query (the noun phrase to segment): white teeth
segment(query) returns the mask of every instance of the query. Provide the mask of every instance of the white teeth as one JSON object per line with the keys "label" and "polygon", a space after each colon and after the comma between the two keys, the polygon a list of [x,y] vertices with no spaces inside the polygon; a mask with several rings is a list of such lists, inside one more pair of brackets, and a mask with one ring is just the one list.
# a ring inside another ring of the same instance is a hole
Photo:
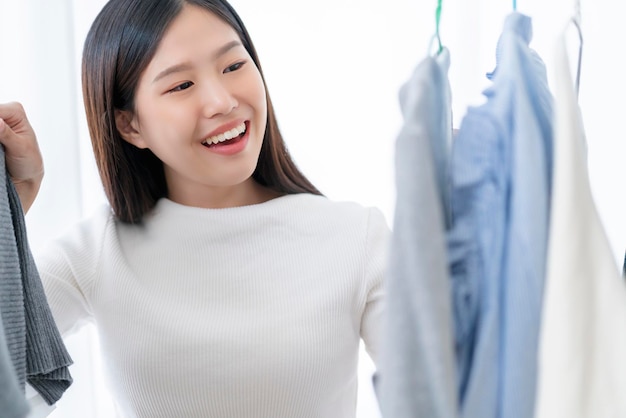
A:
{"label": "white teeth", "polygon": [[206,144],[216,144],[236,137],[240,135],[246,131],[246,127],[245,123],[241,123],[239,126],[223,133],[208,138],[203,142]]}

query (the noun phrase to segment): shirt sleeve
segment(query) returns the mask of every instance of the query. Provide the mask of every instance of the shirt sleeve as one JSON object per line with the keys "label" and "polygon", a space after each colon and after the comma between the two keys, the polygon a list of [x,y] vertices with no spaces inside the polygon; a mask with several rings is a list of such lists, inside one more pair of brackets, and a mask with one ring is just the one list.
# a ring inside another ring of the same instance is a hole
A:
{"label": "shirt sleeve", "polygon": [[367,294],[365,307],[361,322],[361,337],[365,344],[365,349],[376,364],[380,345],[380,329],[382,318],[385,288],[384,281],[386,276],[390,229],[382,212],[376,208],[370,208],[369,212],[365,248],[365,277],[367,285]]}
{"label": "shirt sleeve", "polygon": [[36,263],[44,288],[47,300],[59,331],[64,338],[76,332],[84,325],[92,320],[92,311],[89,300],[92,294],[103,244],[104,244],[106,231],[111,220],[110,211],[102,211],[92,217],[82,221],[60,238],[50,242],[43,250],[35,254]]}

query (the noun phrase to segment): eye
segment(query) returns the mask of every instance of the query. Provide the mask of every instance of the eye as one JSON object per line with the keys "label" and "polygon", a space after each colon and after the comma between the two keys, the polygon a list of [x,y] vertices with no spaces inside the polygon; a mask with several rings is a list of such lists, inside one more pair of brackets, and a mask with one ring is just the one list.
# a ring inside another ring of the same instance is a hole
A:
{"label": "eye", "polygon": [[169,93],[176,92],[180,91],[185,90],[193,86],[193,83],[189,81],[188,81],[179,85],[168,91]]}
{"label": "eye", "polygon": [[240,69],[245,63],[245,62],[241,61],[243,62],[238,62],[228,67],[224,70],[224,74],[225,73],[236,71]]}

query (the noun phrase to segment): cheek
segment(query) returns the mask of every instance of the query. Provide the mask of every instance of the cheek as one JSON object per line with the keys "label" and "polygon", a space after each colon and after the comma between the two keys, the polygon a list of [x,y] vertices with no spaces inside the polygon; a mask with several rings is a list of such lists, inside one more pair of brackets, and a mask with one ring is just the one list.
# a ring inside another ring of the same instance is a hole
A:
{"label": "cheek", "polygon": [[265,122],[267,113],[267,102],[265,86],[262,78],[259,72],[255,71],[253,75],[249,78],[246,86],[246,90],[248,93],[250,102],[256,109],[258,118],[264,122]]}
{"label": "cheek", "polygon": [[137,113],[140,115],[144,132],[155,134],[167,134],[180,129],[181,126],[188,126],[189,124],[186,120],[191,118],[194,113],[187,107],[180,104],[174,106],[161,98],[149,98],[137,103]]}

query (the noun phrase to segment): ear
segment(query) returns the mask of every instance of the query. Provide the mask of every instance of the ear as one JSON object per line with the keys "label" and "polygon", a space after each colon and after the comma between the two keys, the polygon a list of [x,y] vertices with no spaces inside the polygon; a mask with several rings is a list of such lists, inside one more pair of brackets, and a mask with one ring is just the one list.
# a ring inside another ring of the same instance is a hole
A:
{"label": "ear", "polygon": [[129,143],[139,148],[143,149],[147,148],[147,145],[143,139],[139,130],[138,127],[137,121],[134,115],[131,111],[115,109],[115,121],[116,127],[123,139]]}

